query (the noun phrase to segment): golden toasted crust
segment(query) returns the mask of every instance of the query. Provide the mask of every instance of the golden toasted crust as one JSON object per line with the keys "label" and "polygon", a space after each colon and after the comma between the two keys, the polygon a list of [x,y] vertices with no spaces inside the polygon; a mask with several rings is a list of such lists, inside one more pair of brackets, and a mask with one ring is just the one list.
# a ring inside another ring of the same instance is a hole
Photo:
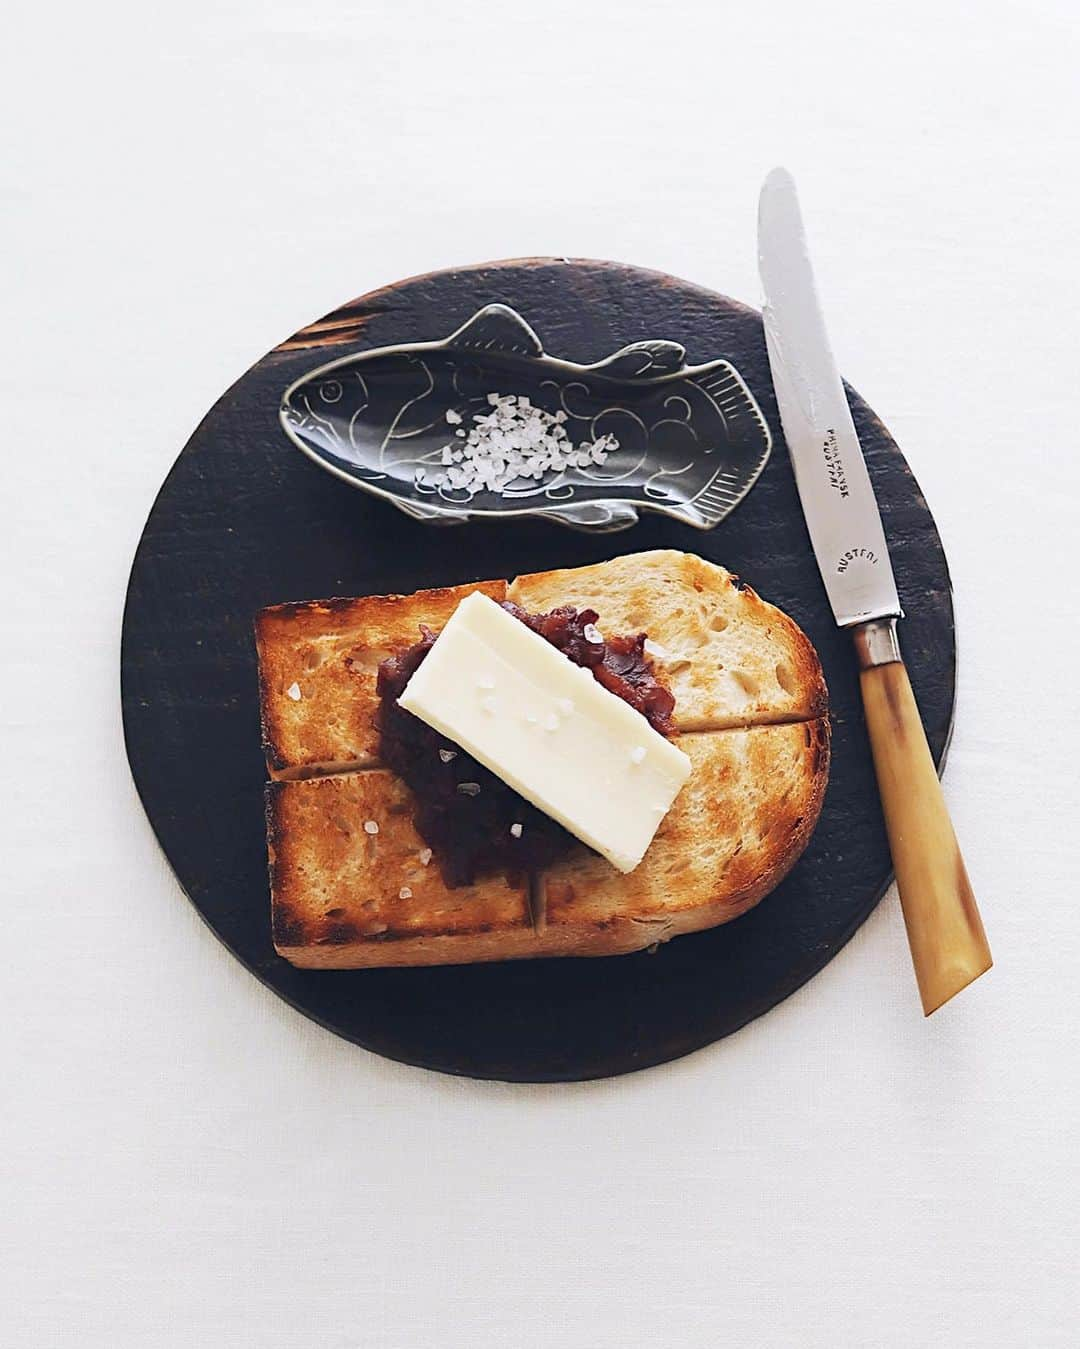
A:
{"label": "golden toasted crust", "polygon": [[682,732],[813,718],[827,711],[827,693],[816,651],[796,623],[724,569],[697,556],[673,550],[656,550],[625,556],[587,567],[551,571],[518,577],[509,587],[509,598],[531,610],[545,610],[563,604],[596,609],[601,630],[623,633],[647,632],[657,673],[676,695],[675,725]]}
{"label": "golden toasted crust", "polygon": [[541,941],[546,954],[605,955],[634,951],[683,933],[719,925],[743,914],[781,881],[803,850],[817,822],[829,776],[829,722],[824,717],[813,721],[684,736],[678,742],[694,761],[692,773],[637,869],[624,875],[583,847],[538,878],[538,911],[544,916]]}
{"label": "golden toasted crust", "polygon": [[259,664],[263,743],[271,777],[294,778],[370,765],[375,759],[378,737],[372,723],[377,706],[376,681],[378,666],[388,655],[419,640],[421,624],[441,629],[465,595],[479,589],[498,601],[506,597],[506,582],[501,580],[395,595],[284,604],[262,610],[254,621]]}
{"label": "golden toasted crust", "polygon": [[376,769],[340,776],[270,783],[267,787],[267,817],[274,945],[293,964],[309,967],[350,968],[373,965],[456,963],[500,959],[532,953],[536,940],[530,920],[527,880],[513,884],[499,876],[470,887],[449,890],[413,824],[413,800],[406,786],[389,771]]}

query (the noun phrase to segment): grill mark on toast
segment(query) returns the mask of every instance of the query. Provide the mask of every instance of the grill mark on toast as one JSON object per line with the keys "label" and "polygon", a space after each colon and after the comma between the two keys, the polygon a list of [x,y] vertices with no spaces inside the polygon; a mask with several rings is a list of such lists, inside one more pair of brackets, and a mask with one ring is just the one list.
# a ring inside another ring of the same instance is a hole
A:
{"label": "grill mark on toast", "polygon": [[543,872],[530,872],[526,877],[526,897],[530,922],[535,933],[539,936],[545,931],[547,926],[546,893],[543,884]]}
{"label": "grill mark on toast", "polygon": [[367,758],[356,760],[294,766],[272,772],[272,780],[280,782],[293,782],[336,777],[347,777],[362,773],[384,770],[384,766],[378,759]]}
{"label": "grill mark on toast", "polygon": [[802,713],[752,714],[748,718],[736,720],[704,719],[699,722],[689,722],[680,724],[671,739],[675,740],[684,735],[717,735],[785,725],[812,725],[828,715],[824,712],[800,714]]}

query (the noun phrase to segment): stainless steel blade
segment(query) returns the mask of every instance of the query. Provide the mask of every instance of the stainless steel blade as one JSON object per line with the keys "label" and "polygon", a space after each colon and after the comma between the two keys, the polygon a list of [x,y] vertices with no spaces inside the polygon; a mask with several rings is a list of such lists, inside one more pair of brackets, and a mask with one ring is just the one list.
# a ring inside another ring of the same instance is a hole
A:
{"label": "stainless steel blade", "polygon": [[758,206],[759,269],[764,293],[763,313],[768,353],[782,425],[814,551],[836,621],[842,628],[874,618],[902,614],[879,512],[838,370],[831,350],[819,302],[793,177],[785,169],[775,169],[764,182]]}

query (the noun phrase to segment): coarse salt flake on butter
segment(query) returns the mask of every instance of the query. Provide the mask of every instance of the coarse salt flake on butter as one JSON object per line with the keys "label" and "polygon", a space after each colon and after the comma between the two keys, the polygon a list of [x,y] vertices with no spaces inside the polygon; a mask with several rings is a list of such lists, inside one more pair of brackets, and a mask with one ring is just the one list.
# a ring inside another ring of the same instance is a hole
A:
{"label": "coarse salt flake on butter", "polygon": [[643,857],[657,829],[691,771],[690,758],[653,728],[644,716],[597,682],[589,673],[482,593],[474,592],[461,602],[400,696],[399,705],[456,743],[520,794],[625,873],[634,869]]}

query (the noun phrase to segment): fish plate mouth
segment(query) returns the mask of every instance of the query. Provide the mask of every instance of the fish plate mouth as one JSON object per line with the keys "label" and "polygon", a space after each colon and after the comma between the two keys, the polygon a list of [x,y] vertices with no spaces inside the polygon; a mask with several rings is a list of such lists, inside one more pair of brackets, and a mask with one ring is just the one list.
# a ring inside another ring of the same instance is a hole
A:
{"label": "fish plate mouth", "polygon": [[[662,340],[638,341],[593,364],[583,365],[548,355],[532,326],[508,305],[486,305],[446,339],[405,343],[353,353],[317,367],[291,383],[282,396],[278,419],[291,442],[321,468],[353,486],[387,500],[415,520],[444,526],[476,519],[541,518],[579,529],[608,532],[633,526],[642,510],[667,515],[699,529],[713,529],[745,497],[768,461],[773,439],[759,406],[736,368],[723,358],[691,367],[680,344]],[[521,403],[551,427],[557,418],[570,448],[609,446],[599,462],[566,463],[505,483],[500,490],[461,484],[446,456],[461,448],[464,436],[492,411],[492,397]]]}

